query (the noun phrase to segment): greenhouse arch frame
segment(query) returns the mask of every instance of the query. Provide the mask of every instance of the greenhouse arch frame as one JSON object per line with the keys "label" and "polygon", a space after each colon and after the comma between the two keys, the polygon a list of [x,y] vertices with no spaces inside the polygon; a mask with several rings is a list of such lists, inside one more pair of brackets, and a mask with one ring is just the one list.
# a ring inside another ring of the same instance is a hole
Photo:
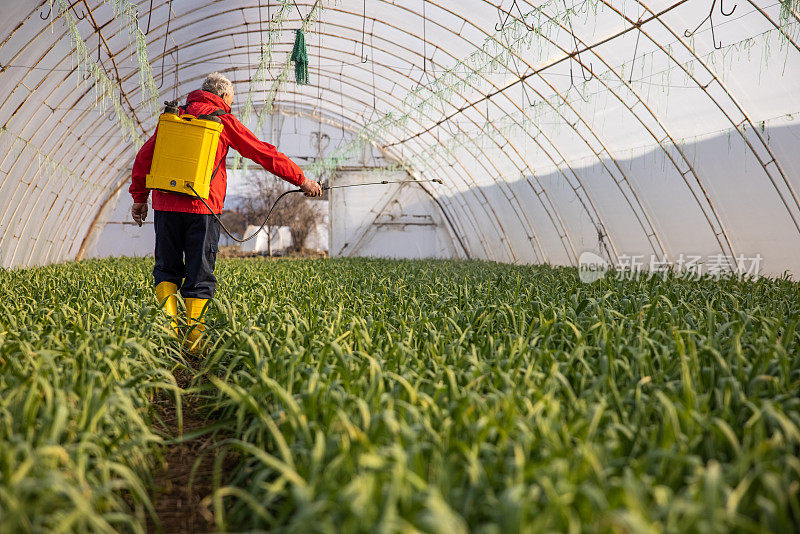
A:
{"label": "greenhouse arch frame", "polygon": [[[218,70],[233,80],[239,97],[233,111],[256,130],[268,116],[280,110],[300,110],[315,120],[328,120],[354,132],[353,138],[305,167],[309,176],[327,176],[363,146],[371,146],[415,179],[440,178],[443,185],[419,184],[437,203],[466,257],[502,261],[578,265],[582,252],[593,251],[616,265],[635,255],[663,258],[692,253],[730,257],[763,255],[768,274],[800,271],[800,151],[790,149],[800,138],[794,119],[800,111],[800,61],[798,1],[737,2],[738,12],[714,11],[716,3],[687,0],[656,2],[599,0],[495,1],[247,1],[234,8],[222,1],[183,2],[179,0],[58,0],[33,3],[15,2],[0,27],[0,87],[8,97],[0,106],[2,157],[0,161],[0,264],[9,268],[83,258],[103,225],[109,205],[126,186],[137,146],[153,132],[161,101],[197,89],[207,72]],[[295,28],[308,33],[311,86],[297,86],[292,78],[290,56]]]}

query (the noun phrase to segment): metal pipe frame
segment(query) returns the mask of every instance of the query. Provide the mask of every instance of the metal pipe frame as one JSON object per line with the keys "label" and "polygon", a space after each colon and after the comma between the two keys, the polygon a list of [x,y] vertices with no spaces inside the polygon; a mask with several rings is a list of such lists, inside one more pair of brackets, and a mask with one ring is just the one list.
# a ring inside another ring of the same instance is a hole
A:
{"label": "metal pipe frame", "polygon": [[[727,87],[695,52],[688,43],[668,26],[659,20],[664,29],[674,36],[683,47],[710,76],[711,80],[704,85],[672,55],[668,54],[671,60],[706,93],[732,125],[763,169],[779,196],[795,228],[800,234],[800,217],[794,213],[790,207],[790,202],[800,212],[800,201],[795,191],[766,141]],[[715,98],[707,89],[715,81],[742,119],[737,122],[723,107],[719,100]],[[761,146],[768,154],[771,159],[766,163],[748,138],[740,129],[744,125],[749,126],[750,131],[754,132]],[[791,199],[787,200],[778,185],[777,181],[768,168],[769,164],[774,164],[789,192]],[[623,13],[613,8],[607,0],[599,0],[615,11],[628,22],[632,24],[632,20]],[[657,42],[648,34],[639,28],[643,34],[660,49],[664,50],[661,44]],[[654,13],[640,0],[636,0],[647,12]],[[797,45],[792,41],[796,50]]]}
{"label": "metal pipe frame", "polygon": [[[62,135],[60,139],[55,140],[52,152],[59,152],[63,155],[61,160],[55,160],[59,164],[66,167],[67,165],[63,159],[70,155],[74,155],[74,151],[64,150],[67,136],[70,132],[68,128]],[[22,226],[20,235],[19,235],[11,257],[12,262],[16,255],[19,245],[24,237],[24,233],[27,229],[31,228],[28,224],[34,212],[39,199],[31,206],[28,206],[28,217]],[[16,215],[16,213],[23,204],[20,198],[20,202],[12,202],[19,188],[20,180],[12,195],[12,201],[7,206],[2,216],[0,216],[0,221],[4,220],[9,205],[15,206],[13,213],[12,211],[11,219],[8,226],[0,237],[0,241],[4,240],[8,231],[12,226],[11,221]],[[79,210],[75,210],[69,213],[76,216],[72,216],[66,220],[69,224],[62,226],[63,229],[67,230],[81,220],[78,216],[82,214]],[[37,88],[43,85],[48,78],[44,77],[39,83],[36,88],[32,90],[25,85],[24,81],[27,76],[27,73],[19,82],[15,88],[14,91],[21,86],[26,88],[32,94],[35,90]],[[84,155],[75,165],[79,167],[85,164],[87,167],[93,163],[92,161],[87,159],[91,153],[91,150],[87,150]],[[67,201],[62,203],[61,210],[56,216],[61,217],[68,206],[67,202],[72,202],[73,195],[67,195]],[[51,45],[40,57],[37,61],[37,65],[52,51],[55,46],[57,41],[54,41]],[[47,128],[46,121],[44,121],[35,128],[33,135],[29,138],[34,138],[42,128]],[[99,166],[104,162],[101,160],[94,162],[97,166],[94,172],[106,172],[108,168]],[[10,169],[6,177],[0,185],[0,189],[4,186],[6,181],[13,171],[16,165],[16,161]],[[60,88],[70,77],[70,72],[56,85],[56,89]],[[6,122],[6,124],[16,116],[23,106],[21,104],[11,115]],[[31,114],[22,129],[24,131],[34,118],[35,117]],[[36,7],[30,14],[26,20],[30,19],[44,4],[43,4]],[[95,183],[91,180],[92,172],[84,173],[87,177],[85,181],[88,183]],[[24,193],[27,193],[30,189],[30,184],[32,184],[41,169],[37,169],[37,171],[34,175],[34,180],[29,181],[29,186]],[[44,141],[49,141],[49,138],[55,133],[55,129],[50,129]],[[57,257],[62,257],[61,255],[66,239],[61,240],[61,245]],[[19,56],[32,42],[28,42],[25,46],[18,51],[15,57]],[[35,250],[32,246],[30,253],[26,259],[26,263],[29,263]],[[66,184],[65,182],[57,194],[57,198],[61,197]],[[55,206],[55,202],[49,207],[48,216],[52,214],[52,210]],[[112,147],[112,151],[115,148],[125,148],[122,143],[117,143],[116,147]],[[7,100],[0,104],[0,113],[6,105]],[[98,125],[98,121],[94,121],[91,128],[96,129]],[[91,89],[88,89],[79,99],[79,100],[88,94]],[[68,60],[70,56],[64,56],[60,63]],[[81,118],[87,115],[88,110],[78,117]],[[45,225],[39,226],[40,232],[45,229]],[[40,235],[37,235],[35,242],[39,242]],[[92,198],[90,202],[97,202],[97,198]],[[48,106],[54,114],[55,112],[54,108]],[[16,31],[22,26],[20,25],[14,30]],[[46,258],[49,260],[49,250]],[[30,163],[26,168],[25,171],[30,167]],[[4,43],[4,45],[8,41],[8,37]],[[53,239],[55,240],[58,236],[57,234]],[[74,93],[75,89],[69,93]],[[97,188],[102,191],[102,187]],[[27,195],[23,194],[24,199]],[[51,243],[51,247],[54,242],[53,240]],[[48,126],[52,128],[52,124]],[[99,33],[99,28],[96,32]],[[4,158],[8,156],[8,153]],[[74,243],[74,238],[72,242]]]}
{"label": "metal pipe frame", "polygon": [[[560,236],[562,240],[565,239],[566,230],[563,230],[563,234],[559,233]],[[207,34],[206,36],[202,36],[203,40],[207,40],[209,36]],[[573,256],[571,256],[577,260],[577,258],[574,252],[574,247],[573,250]],[[550,159],[555,163],[557,164],[557,162],[551,157]],[[509,143],[507,142],[511,141],[506,138],[506,142]],[[513,192],[512,194],[512,198],[517,199],[513,196]],[[540,147],[544,150],[545,150],[544,147]],[[590,219],[592,219],[591,214],[590,215]],[[568,239],[568,235],[566,235],[567,240]],[[547,208],[545,205],[545,209],[547,210]],[[548,211],[548,216],[549,214],[549,209]],[[538,143],[538,140],[535,141]],[[235,11],[237,10],[233,10],[231,11]],[[479,126],[481,125],[477,125],[475,126]],[[575,188],[573,187],[573,189],[577,189]],[[534,190],[535,192],[535,188],[533,188]],[[351,14],[353,13],[348,13]],[[233,47],[236,48],[238,47]],[[563,157],[562,160],[564,159]],[[501,189],[502,191],[502,186]],[[580,200],[580,195],[579,198]],[[512,206],[513,208],[513,203]],[[569,255],[569,250],[568,253]]]}
{"label": "metal pipe frame", "polygon": [[[238,32],[231,32],[226,29],[222,30],[216,30],[207,34],[199,36],[193,40],[185,44],[184,49],[200,43],[207,43],[210,39],[219,38],[223,38],[235,35],[242,35],[248,31]],[[505,232],[502,227],[500,220],[488,199],[484,197],[484,202],[478,202],[485,209],[488,207],[492,212],[491,218],[496,220],[498,240],[505,240]],[[338,35],[317,31],[318,34],[334,37],[338,37]],[[404,75],[395,69],[390,69],[396,74],[402,77]],[[242,10],[241,8],[227,10],[226,12],[234,12]],[[516,259],[513,249],[509,248],[512,258]],[[512,208],[522,220],[522,217],[512,204]],[[229,72],[234,71],[237,69],[226,69],[222,72]],[[399,57],[386,50],[381,50],[388,54],[392,54],[395,57]],[[334,8],[326,8],[327,10],[340,11]],[[470,188],[469,192],[474,194],[475,189]],[[365,107],[370,107],[368,103],[362,102]],[[351,12],[344,12],[350,15],[356,15]],[[218,37],[213,36],[216,33],[221,33]],[[232,49],[242,48],[234,45]],[[481,190],[476,188],[476,190],[483,194]],[[230,57],[233,55],[229,53],[226,56]],[[399,28],[392,26],[395,30]],[[344,29],[350,29],[345,27],[340,27]],[[406,50],[412,53],[414,52],[407,49]],[[257,31],[253,29],[253,34]],[[325,59],[335,59],[329,57]],[[347,53],[345,50],[340,52]],[[492,249],[488,248],[487,252]],[[340,77],[344,75],[340,74]]]}
{"label": "metal pipe frame", "polygon": [[[639,120],[642,124],[647,130],[651,134],[661,147],[670,160],[674,163],[674,161],[670,154],[669,153],[660,141],[658,137],[655,136],[649,128],[645,125],[643,121]],[[614,92],[615,95],[622,104],[630,109],[630,106],[626,105],[628,104]],[[702,204],[700,207],[707,219],[708,221],[708,217],[704,209],[703,211]],[[566,27],[559,23],[559,24],[561,27],[561,28],[566,30]],[[681,173],[681,175],[684,179],[685,182],[685,173]],[[697,199],[697,196],[693,190],[692,191],[692,192],[696,199]],[[605,86],[609,89],[613,92],[613,89],[610,88],[611,87]],[[718,239],[718,233],[716,232],[714,232],[717,237]],[[633,114],[634,116],[638,118],[638,117],[634,112]],[[564,50],[565,52],[567,51],[560,47],[558,48],[561,48],[563,52]],[[553,42],[557,46],[558,46],[557,43]],[[614,70],[615,74],[617,73]],[[713,227],[712,225],[712,229],[713,231]],[[563,240],[563,236],[561,236],[562,238]],[[506,140],[508,141],[507,138]],[[699,204],[699,199],[698,202]],[[709,222],[710,224],[710,219]],[[724,252],[724,247],[723,250]],[[733,249],[728,249],[731,250]],[[595,55],[597,55],[596,53]],[[604,85],[606,85],[605,83]],[[374,21],[373,22],[374,24]],[[688,164],[688,161],[687,162]],[[687,184],[688,186],[688,183]],[[691,191],[691,188],[690,189]]]}
{"label": "metal pipe frame", "polygon": [[[572,53],[552,40],[547,40],[565,54],[562,58],[546,64],[543,68],[534,68],[535,71],[522,77],[518,82],[527,87],[549,104],[558,117],[582,139],[601,163],[604,160],[603,153],[618,170],[623,179],[618,181],[613,172],[602,164],[617,185],[638,220],[655,252],[659,249],[663,255],[664,249],[660,237],[656,233],[650,217],[638,194],[616,160],[606,147],[605,143],[563,94],[544,77],[544,71],[563,61],[574,61],[593,74],[590,65],[588,68],[580,57],[580,53],[589,53],[596,58],[627,88],[635,101],[632,105],[627,100],[599,77],[595,77],[638,120],[667,157],[691,192],[724,253],[735,253],[729,236],[723,225],[719,212],[712,202],[702,181],[679,145],[655,113],[638,93],[596,50],[601,45],[630,31],[637,30],[699,86],[737,131],[750,151],[761,165],[787,211],[791,220],[800,233],[799,217],[795,212],[800,211],[798,196],[772,151],[763,137],[726,86],[692,49],[693,49],[658,16],[666,11],[655,13],[639,0],[637,2],[650,17],[643,21],[634,21],[612,5],[608,0],[600,0],[632,27],[627,28],[611,37],[601,40],[599,43],[587,44],[576,36],[576,42],[580,42],[583,48]],[[61,240],[61,247],[52,255],[57,236],[43,242],[51,242],[45,257],[46,261],[63,259],[67,235],[73,230],[76,235],[82,226],[85,226],[85,212],[95,209],[95,222],[107,202],[123,184],[117,185],[119,178],[115,178],[111,194],[102,195],[110,184],[102,176],[108,176],[108,167],[115,167],[122,173],[131,160],[129,147],[121,140],[114,143],[113,136],[108,133],[117,129],[113,125],[104,130],[102,122],[88,117],[91,107],[78,114],[81,123],[92,122],[87,130],[77,137],[77,142],[84,147],[84,154],[76,160],[77,152],[69,147],[70,135],[73,135],[69,128],[59,136],[51,121],[43,120],[38,125],[34,121],[36,113],[29,114],[22,129],[15,129],[14,134],[36,141],[39,148],[36,149],[47,155],[66,168],[79,169],[84,167],[88,170],[81,174],[87,183],[96,184],[100,190],[99,194],[82,203],[83,208],[68,211],[67,223],[61,226],[65,239]],[[490,201],[481,191],[477,197],[475,189],[482,190],[472,173],[463,162],[456,160],[457,167],[446,160],[455,157],[455,153],[440,141],[438,132],[434,135],[432,128],[439,127],[453,118],[452,114],[437,122],[427,114],[423,117],[426,123],[432,120],[433,126],[427,127],[418,122],[418,126],[424,129],[413,136],[426,135],[428,139],[412,140],[409,138],[400,140],[400,146],[415,148],[414,152],[421,153],[433,144],[438,143],[444,150],[444,161],[437,156],[438,166],[430,168],[448,173],[456,172],[466,190],[449,186],[455,193],[452,200],[458,202],[461,193],[473,195],[491,222],[494,221],[493,227],[501,241],[506,235],[500,218]],[[70,192],[65,192],[67,182],[63,183],[57,192],[51,191],[53,176],[49,176],[43,186],[39,182],[42,168],[37,169],[27,183],[27,189],[19,187],[25,184],[22,179],[15,183],[11,204],[16,205],[8,219],[8,227],[4,229],[0,242],[4,242],[23,201],[35,195],[35,190],[41,190],[33,203],[27,202],[27,216],[18,235],[11,236],[17,240],[11,257],[13,263],[27,230],[35,219],[39,204],[44,201],[45,193],[55,194],[44,221],[53,215],[56,204],[66,196],[66,201],[61,201],[61,210],[55,216],[60,217],[75,204],[77,183],[73,183]],[[512,154],[506,154],[511,165],[515,167],[524,178],[538,199],[564,245],[569,259],[575,258],[575,251],[566,225],[546,190],[531,171],[539,190],[524,173],[532,169],[515,143],[524,141],[517,138],[509,139],[505,134],[499,136],[503,140],[502,144],[492,137],[488,136],[497,148],[511,147]],[[566,179],[591,221],[599,228],[606,229],[591,197],[580,182],[578,175],[568,161],[563,152],[537,123],[538,134],[532,136],[525,125],[521,129],[528,135],[528,140],[533,140],[555,167],[558,173]],[[529,240],[537,242],[539,261],[547,261],[544,247],[539,243],[533,222],[528,218],[525,208],[496,164],[495,159],[481,147],[478,147],[480,157],[476,159],[504,195],[518,220],[526,228]],[[120,52],[113,53],[109,43],[101,32],[111,21],[110,19],[99,26],[87,0],[78,0],[73,5],[83,2],[91,15],[91,24],[96,31],[99,47],[102,42],[109,57],[102,62],[110,60],[114,75],[107,72],[110,78],[118,80],[121,95],[138,127],[144,134],[143,122],[136,114],[131,98],[139,93],[139,85],[127,91],[122,90],[125,83],[134,78],[135,72],[121,77],[117,65],[117,58],[128,59],[128,55],[133,56],[132,48],[123,48]],[[680,43],[693,59],[692,61],[699,63],[712,79],[704,85],[698,79],[693,72],[689,72],[672,52],[662,45],[641,27],[647,22],[657,20]],[[381,104],[397,110],[400,104],[394,102],[403,100],[393,93],[395,87],[402,87],[403,80],[412,83],[415,81],[409,76],[386,64],[375,63],[400,79],[389,78],[388,74],[381,73],[381,79],[393,85],[391,91],[381,90]],[[506,111],[497,101],[492,101],[492,97],[504,96],[526,119],[531,117],[507,93],[517,82],[499,88],[490,82],[494,90],[482,93],[483,97],[456,112],[462,112],[473,107],[480,114],[476,105],[486,99],[502,111]],[[493,249],[485,242],[487,238],[480,229],[481,225],[474,225],[477,214],[473,211],[472,203],[467,203],[461,198],[461,207],[451,206],[454,218],[460,219],[456,212],[462,211],[473,230],[477,232],[487,257],[493,257]],[[577,117],[577,122],[573,122],[551,103],[549,97],[546,97],[529,83],[527,78],[534,74],[549,88],[554,91],[554,95]],[[486,35],[492,37],[467,19],[431,1],[426,3],[461,19],[461,29],[456,32],[451,28],[445,28],[436,20],[427,21],[458,37],[467,24]],[[31,89],[26,84],[27,72],[17,80],[17,84],[11,94],[23,89],[33,94],[49,82],[49,77],[57,71],[57,65]],[[355,105],[362,105],[367,110],[372,104],[355,98],[350,90],[346,96],[342,90],[341,76],[338,95],[342,101],[345,96],[348,101],[348,116],[358,116]],[[70,114],[79,110],[76,107],[90,96],[90,88],[81,94],[77,88],[68,92],[69,98],[74,98],[73,103],[58,121],[59,123]],[[6,187],[8,180],[12,180],[11,175],[28,176],[33,161],[32,159],[22,168],[16,168],[20,158],[13,162],[0,185],[0,190]],[[398,43],[390,43],[392,46],[403,48],[403,55],[373,45],[373,48],[406,63],[409,57],[419,56],[418,52],[399,46]],[[14,36],[47,1],[43,1],[0,43],[1,52]],[[40,225],[40,232],[32,238],[34,242],[22,264],[31,262],[47,225]],[[647,125],[634,108],[638,106],[646,110],[647,115],[650,116],[660,128],[658,134]],[[32,40],[17,51],[9,62],[0,69],[0,77],[7,72],[8,65],[13,66],[13,61],[24,53],[25,50],[32,43]],[[436,67],[442,64],[433,60],[439,51],[453,58],[448,52],[433,43],[426,44],[432,47],[433,53],[428,61]],[[385,24],[397,31],[402,31],[421,40],[421,36],[372,17],[373,30],[376,23]],[[751,0],[748,0],[760,14],[776,28],[781,29],[768,14]],[[323,22],[320,24],[334,26],[337,30],[350,30],[360,35],[360,28]],[[257,30],[240,32],[224,30],[220,38],[230,37],[259,32]],[[326,10],[340,12],[355,17],[360,24],[362,14],[326,6]],[[83,239],[80,239],[79,253],[82,255],[89,235],[95,226],[91,223]],[[668,141],[678,154],[686,168],[684,171],[664,143]],[[85,141],[95,134],[106,138],[94,146],[89,147]],[[708,89],[715,82],[723,92],[722,102]],[[52,53],[62,36],[55,40],[43,55],[36,62],[39,65],[49,53]],[[378,0],[397,9],[419,16],[420,13],[404,7],[393,5],[388,0]],[[25,106],[25,102],[11,113],[6,122],[6,124],[15,119]],[[58,90],[68,79],[73,79],[74,71],[68,72],[52,91]],[[739,128],[746,124],[757,139],[750,140]],[[323,69],[318,65],[317,74],[322,81],[324,75],[332,78],[335,74]],[[244,18],[245,9],[258,9],[259,6],[243,6],[223,12],[241,11]],[[327,37],[341,38],[342,41],[350,42],[337,34],[321,31],[316,33]],[[782,30],[784,35],[796,51],[800,49],[792,37]],[[466,117],[483,134],[487,131],[472,117]],[[66,253],[68,255],[76,245],[77,235],[74,236]],[[512,259],[516,259],[516,253],[510,243],[506,244]],[[214,0],[200,7],[203,9],[222,2],[222,0]],[[196,23],[192,22],[171,29],[170,32],[189,27]],[[457,133],[471,133],[463,129],[462,125],[455,122]],[[357,80],[351,81],[347,76],[348,87],[357,88]],[[545,148],[539,140],[540,135],[548,142],[551,148]],[[294,91],[283,90],[283,92],[295,96],[308,97]],[[8,205],[0,216],[0,222],[6,219],[8,213]],[[588,139],[576,127],[579,124],[589,133]],[[533,67],[523,60],[514,50],[513,54],[529,68]],[[725,108],[733,106],[732,112],[742,119],[734,118]],[[178,20],[188,15],[173,16],[173,24],[178,24]],[[687,0],[678,1],[666,10],[675,8]],[[336,94],[330,83],[324,91]],[[460,222],[464,238],[467,239],[466,227]],[[691,175],[698,191],[689,183],[688,176]],[[516,155],[524,164],[521,168],[514,159]],[[153,59],[154,63],[158,58],[163,62],[168,53]],[[163,2],[153,11],[169,4],[169,0]],[[0,104],[0,115],[6,106],[7,101]],[[318,61],[323,57],[333,60],[338,58],[316,55]],[[193,80],[182,80],[180,86],[185,86]],[[384,147],[390,149],[397,141],[385,144]],[[66,54],[58,65],[62,64],[70,58]],[[620,185],[624,181],[630,192],[628,193]],[[590,137],[599,145],[595,148],[589,141]],[[335,50],[335,53],[348,54],[346,50]],[[10,154],[5,154],[0,164],[6,161]],[[569,179],[565,167],[577,183]],[[55,117],[56,109],[47,104]],[[44,131],[44,142],[38,140]],[[257,26],[246,22],[244,27]],[[458,235],[454,225],[451,228],[455,235]],[[777,173],[770,171],[770,165],[776,169]],[[155,35],[154,40],[159,40],[163,36]],[[362,120],[366,120],[366,113],[361,114]],[[461,244],[468,256],[467,247]],[[321,98],[323,90],[321,88],[318,95]],[[197,62],[199,57],[188,60]],[[446,209],[439,204],[446,216]],[[792,16],[797,19],[797,14],[792,12]],[[166,25],[157,25],[156,30]],[[244,70],[233,68],[228,71]],[[559,22],[561,29],[567,29]],[[149,41],[153,31],[147,36]],[[250,46],[245,53],[250,54]],[[489,123],[489,114],[485,114]],[[19,202],[12,202],[19,197]],[[51,26],[57,22],[53,19]],[[333,97],[329,101],[333,105]],[[33,129],[32,133],[25,130]],[[48,151],[45,147],[52,146]],[[100,210],[95,207],[100,204]],[[15,232],[21,228],[15,227]],[[145,121],[152,119],[148,116]]]}

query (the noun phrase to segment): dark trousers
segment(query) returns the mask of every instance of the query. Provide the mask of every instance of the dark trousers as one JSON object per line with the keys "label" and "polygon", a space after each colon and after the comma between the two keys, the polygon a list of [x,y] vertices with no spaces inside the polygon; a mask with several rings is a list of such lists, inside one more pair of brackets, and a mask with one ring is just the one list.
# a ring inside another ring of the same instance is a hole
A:
{"label": "dark trousers", "polygon": [[183,298],[198,298],[209,299],[213,297],[217,282],[214,271],[220,233],[219,222],[210,214],[200,214],[164,211],[154,211],[155,239],[155,266],[153,270],[156,285],[165,281],[175,283],[179,288]]}

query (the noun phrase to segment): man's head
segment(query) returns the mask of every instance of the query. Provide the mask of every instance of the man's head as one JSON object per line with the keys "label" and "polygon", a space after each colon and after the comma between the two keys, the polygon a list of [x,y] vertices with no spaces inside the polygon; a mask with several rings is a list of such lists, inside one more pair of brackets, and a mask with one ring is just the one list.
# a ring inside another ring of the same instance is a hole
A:
{"label": "man's head", "polygon": [[215,72],[208,75],[204,81],[201,89],[221,97],[226,104],[230,107],[232,105],[234,93],[234,88],[232,82],[223,75],[217,72]]}

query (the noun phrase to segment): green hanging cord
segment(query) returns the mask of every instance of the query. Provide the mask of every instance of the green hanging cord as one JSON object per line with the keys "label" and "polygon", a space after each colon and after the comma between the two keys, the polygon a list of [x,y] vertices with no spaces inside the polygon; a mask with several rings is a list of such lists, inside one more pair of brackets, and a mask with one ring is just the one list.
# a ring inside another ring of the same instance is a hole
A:
{"label": "green hanging cord", "polygon": [[308,66],[308,56],[306,48],[304,33],[302,29],[298,29],[296,32],[296,37],[291,57],[291,60],[295,62],[295,71],[296,83],[299,85],[305,85],[309,83]]}

